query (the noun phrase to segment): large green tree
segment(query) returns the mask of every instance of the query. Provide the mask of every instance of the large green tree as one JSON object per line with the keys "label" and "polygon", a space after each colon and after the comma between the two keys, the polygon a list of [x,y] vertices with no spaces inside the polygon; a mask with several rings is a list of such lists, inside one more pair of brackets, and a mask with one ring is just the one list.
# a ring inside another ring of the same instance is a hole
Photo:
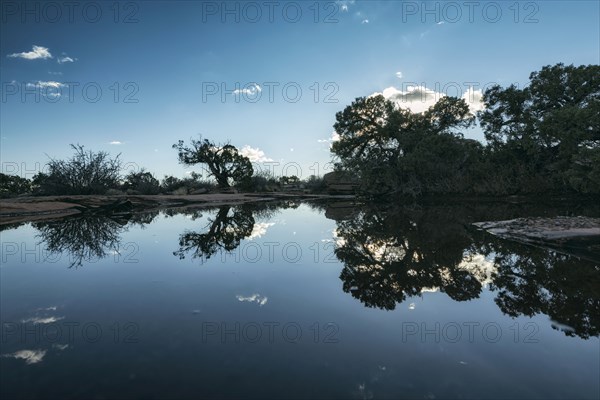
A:
{"label": "large green tree", "polygon": [[228,143],[224,144],[215,144],[207,139],[193,140],[192,138],[190,146],[185,145],[182,140],[172,146],[177,149],[179,161],[186,165],[205,164],[208,171],[215,179],[221,188],[228,188],[233,183],[241,183],[251,178],[253,174],[253,168],[249,159],[239,153],[238,149],[234,146]]}
{"label": "large green tree", "polygon": [[545,183],[546,189],[565,190],[575,190],[581,192],[600,192],[600,114],[600,65],[578,66],[558,64],[553,66],[545,66],[539,71],[531,73],[529,85],[521,89],[514,85],[504,88],[497,85],[488,89],[484,94],[485,109],[478,115],[494,161],[505,169],[513,168],[512,174],[522,179],[516,183],[526,189],[526,182],[534,180]]}
{"label": "large green tree", "polygon": [[474,122],[474,116],[470,114],[468,106],[464,100],[445,96],[423,113],[412,113],[379,95],[368,97],[357,98],[352,104],[336,114],[336,122],[334,128],[340,139],[333,144],[332,151],[339,161],[336,167],[354,173],[359,179],[363,190],[372,194],[386,194],[396,192],[416,195],[426,192],[461,190],[452,183],[460,182],[458,178],[476,157],[480,147],[476,142],[463,140],[459,129],[468,127]]}

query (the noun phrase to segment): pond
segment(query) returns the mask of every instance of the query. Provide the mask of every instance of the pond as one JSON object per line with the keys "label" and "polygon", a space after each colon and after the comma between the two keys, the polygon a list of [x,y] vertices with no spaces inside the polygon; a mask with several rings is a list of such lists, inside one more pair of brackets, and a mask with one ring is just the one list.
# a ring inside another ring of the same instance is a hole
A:
{"label": "pond", "polygon": [[398,206],[285,202],[192,209],[164,210],[140,214],[92,215],[3,227],[0,275],[0,308],[2,327],[0,366],[1,398],[159,398],[395,398],[600,398],[600,263],[596,259],[510,242],[472,228],[471,222],[530,216],[599,214],[597,207],[493,204]]}

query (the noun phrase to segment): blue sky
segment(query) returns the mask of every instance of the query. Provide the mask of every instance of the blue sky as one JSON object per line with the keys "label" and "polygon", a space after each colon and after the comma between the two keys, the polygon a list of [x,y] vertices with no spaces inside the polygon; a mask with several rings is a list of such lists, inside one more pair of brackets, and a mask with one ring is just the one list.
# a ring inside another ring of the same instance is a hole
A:
{"label": "blue sky", "polygon": [[[334,116],[355,98],[380,92],[398,99],[414,90],[432,94],[463,95],[472,84],[475,93],[487,84],[526,84],[529,73],[549,64],[600,64],[600,10],[598,1],[453,2],[349,1],[327,2],[195,2],[191,1],[79,2],[47,4],[43,2],[2,2],[0,37],[1,110],[0,115],[2,171],[27,176],[51,157],[64,158],[70,155],[69,143],[80,143],[91,149],[119,153],[132,169],[143,166],[160,178],[166,173],[181,177],[190,169],[179,165],[171,145],[180,139],[187,140],[200,134],[218,142],[229,140],[255,158],[274,160],[270,168],[282,175],[286,163],[298,163],[304,176],[326,172]],[[483,138],[477,129],[467,133],[468,137]],[[286,174],[296,174],[293,164]],[[309,168],[318,162],[318,170]]]}

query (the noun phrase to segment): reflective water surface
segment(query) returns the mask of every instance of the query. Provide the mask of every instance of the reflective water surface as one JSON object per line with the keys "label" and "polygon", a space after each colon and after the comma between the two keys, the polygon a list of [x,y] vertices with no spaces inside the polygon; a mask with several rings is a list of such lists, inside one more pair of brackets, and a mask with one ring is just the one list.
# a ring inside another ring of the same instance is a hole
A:
{"label": "reflective water surface", "polygon": [[503,240],[472,228],[471,222],[528,216],[599,215],[597,207],[493,204],[398,206],[282,202],[107,216],[93,215],[5,227],[1,234],[0,301],[1,323],[0,398],[359,398],[600,398],[600,251],[581,254],[544,249]]}

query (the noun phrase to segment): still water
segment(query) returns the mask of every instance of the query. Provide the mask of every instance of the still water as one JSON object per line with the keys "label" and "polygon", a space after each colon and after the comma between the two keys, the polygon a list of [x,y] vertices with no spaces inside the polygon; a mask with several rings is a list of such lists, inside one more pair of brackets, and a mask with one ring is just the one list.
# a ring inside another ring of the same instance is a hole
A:
{"label": "still water", "polygon": [[172,210],[134,215],[79,217],[3,228],[0,276],[0,310],[2,326],[0,366],[0,397],[4,399],[29,398],[273,398],[520,398],[600,398],[600,264],[593,254],[581,257],[506,241],[471,228],[470,222],[538,215],[598,215],[598,211],[563,206],[546,208],[503,205],[385,207],[284,202],[193,210]]}

